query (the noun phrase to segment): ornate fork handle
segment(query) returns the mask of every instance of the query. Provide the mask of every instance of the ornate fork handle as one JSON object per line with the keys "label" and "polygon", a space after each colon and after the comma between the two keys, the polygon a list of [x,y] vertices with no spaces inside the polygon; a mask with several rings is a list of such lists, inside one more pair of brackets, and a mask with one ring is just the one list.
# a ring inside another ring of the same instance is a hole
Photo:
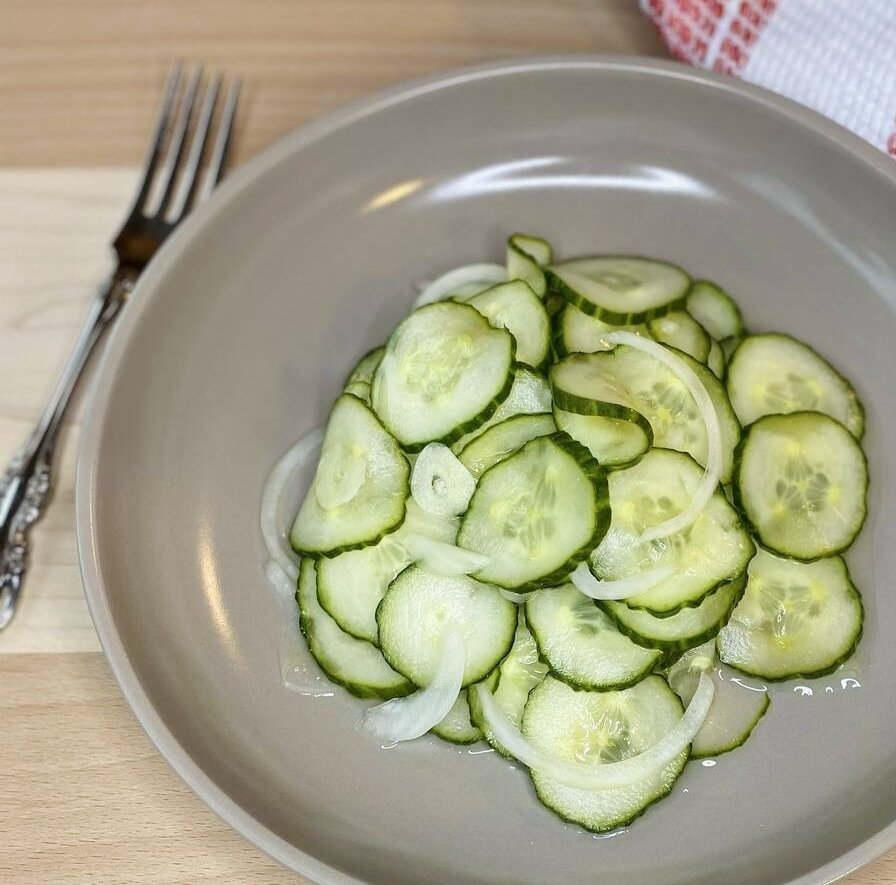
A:
{"label": "ornate fork handle", "polygon": [[22,582],[27,568],[30,528],[41,516],[52,491],[53,479],[53,457],[60,432],[62,418],[90,355],[99,339],[118,314],[136,280],[137,272],[129,267],[119,267],[109,284],[94,299],[75,346],[39,419],[27,441],[0,477],[0,631],[6,626],[14,615]]}

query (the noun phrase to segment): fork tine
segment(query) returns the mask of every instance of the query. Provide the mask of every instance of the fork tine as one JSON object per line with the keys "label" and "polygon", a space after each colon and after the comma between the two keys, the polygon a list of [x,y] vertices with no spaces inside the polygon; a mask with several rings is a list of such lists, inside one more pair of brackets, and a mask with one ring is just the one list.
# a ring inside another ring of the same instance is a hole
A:
{"label": "fork tine", "polygon": [[160,217],[164,216],[175,193],[177,180],[177,170],[186,146],[186,138],[202,71],[201,65],[195,65],[191,71],[179,103],[178,113],[169,138],[164,164],[160,173],[158,187],[162,194],[158,207],[155,214]]}
{"label": "fork tine", "polygon": [[203,201],[208,198],[222,176],[231,142],[236,110],[241,87],[241,79],[235,76],[232,80],[225,99],[224,106],[218,124],[218,129],[199,199]]}
{"label": "fork tine", "polygon": [[201,179],[200,170],[201,163],[211,130],[211,123],[222,80],[221,73],[216,73],[209,83],[194,130],[189,153],[180,177],[180,191],[178,200],[170,210],[169,216],[171,224],[177,224],[191,205]]}
{"label": "fork tine", "polygon": [[176,61],[171,67],[167,76],[163,94],[163,99],[156,120],[148,152],[144,164],[144,174],[135,198],[132,212],[137,213],[144,204],[151,189],[154,176],[163,152],[165,135],[169,127],[170,119],[181,81],[183,66],[180,61]]}

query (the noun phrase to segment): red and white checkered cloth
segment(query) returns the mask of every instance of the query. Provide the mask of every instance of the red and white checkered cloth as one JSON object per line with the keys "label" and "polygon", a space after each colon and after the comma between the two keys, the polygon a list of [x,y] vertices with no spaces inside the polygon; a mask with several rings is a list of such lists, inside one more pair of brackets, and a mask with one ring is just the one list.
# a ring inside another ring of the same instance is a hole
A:
{"label": "red and white checkered cloth", "polygon": [[777,92],[821,112],[896,158],[896,0],[640,0],[641,6],[658,27],[672,54],[682,61],[738,77]]}

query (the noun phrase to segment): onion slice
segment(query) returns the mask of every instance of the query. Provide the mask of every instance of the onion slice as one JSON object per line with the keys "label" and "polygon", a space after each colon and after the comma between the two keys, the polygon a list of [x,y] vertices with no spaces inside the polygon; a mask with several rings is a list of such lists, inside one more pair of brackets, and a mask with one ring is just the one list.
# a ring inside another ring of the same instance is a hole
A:
{"label": "onion slice", "polygon": [[440,443],[430,443],[417,455],[411,477],[411,493],[414,500],[423,511],[436,516],[447,517],[455,517],[465,512],[476,487],[476,480],[448,447]]}
{"label": "onion slice", "polygon": [[462,687],[466,666],[466,650],[463,636],[456,623],[450,622],[443,630],[439,662],[433,679],[429,686],[403,698],[396,698],[370,708],[365,712],[362,722],[364,728],[382,740],[390,743],[412,740],[423,735],[444,719],[455,703]]}
{"label": "onion slice", "polygon": [[592,573],[584,561],[570,574],[570,580],[579,591],[590,598],[598,600],[623,600],[644,593],[674,574],[675,568],[671,565],[660,566],[618,580],[599,580]]}
{"label": "onion slice", "polygon": [[446,576],[466,575],[478,571],[488,565],[490,561],[489,557],[462,547],[418,534],[410,533],[401,537],[401,542],[411,558],[426,570],[434,574]]}
{"label": "onion slice", "polygon": [[688,746],[702,726],[712,704],[715,688],[712,678],[704,672],[700,677],[697,689],[683,716],[658,742],[640,754],[618,762],[608,763],[585,763],[566,760],[541,750],[530,743],[507,717],[483,683],[476,684],[471,690],[477,692],[481,711],[494,739],[519,761],[538,773],[567,786],[583,790],[596,791],[626,787],[641,781],[663,768]]}
{"label": "onion slice", "polygon": [[487,263],[481,263],[462,266],[447,272],[425,286],[414,303],[415,308],[444,299],[455,294],[471,297],[478,292],[507,280],[507,269],[502,265]]}
{"label": "onion slice", "polygon": [[504,588],[499,588],[500,594],[506,599],[518,605],[524,604],[527,598],[527,594],[515,592]]}
{"label": "onion slice", "polygon": [[260,510],[260,529],[269,556],[294,583],[298,576],[297,558],[286,540],[286,531],[281,531],[279,514],[284,492],[291,479],[313,459],[316,459],[323,441],[324,432],[322,427],[317,427],[307,433],[285,452],[271,470],[266,480],[262,494]]}
{"label": "onion slice", "polygon": [[608,333],[605,337],[609,343],[627,345],[650,355],[669,368],[688,390],[695,402],[706,427],[707,439],[707,462],[702,480],[687,507],[674,517],[647,529],[640,536],[641,541],[651,541],[681,532],[693,525],[718,487],[721,477],[722,450],[721,433],[718,416],[709,394],[697,375],[691,368],[664,346],[654,341],[622,330]]}

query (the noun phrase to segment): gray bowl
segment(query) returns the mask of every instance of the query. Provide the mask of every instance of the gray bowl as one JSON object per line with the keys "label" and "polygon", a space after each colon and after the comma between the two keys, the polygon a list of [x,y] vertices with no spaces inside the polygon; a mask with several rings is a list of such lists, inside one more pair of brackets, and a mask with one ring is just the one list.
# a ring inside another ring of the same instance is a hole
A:
{"label": "gray bowl", "polygon": [[[214,810],[272,856],[320,883],[515,883],[714,885],[830,882],[896,843],[896,615],[894,531],[896,331],[896,165],[835,125],[769,93],[672,64],[626,59],[573,58],[513,62],[462,71],[389,91],[298,130],[235,174],[152,263],[107,348],[83,436],[77,491],[79,544],[88,602],[111,665],[137,717],[170,763]],[[854,380],[869,412],[866,443],[872,479],[869,521],[848,559],[867,608],[865,639],[847,670],[811,684],[812,696],[790,683],[775,687],[772,708],[747,746],[709,766],[691,763],[671,796],[614,839],[595,839],[540,808],[525,774],[491,754],[477,755],[427,739],[387,752],[354,728],[361,704],[342,694],[324,701],[302,699],[280,688],[276,656],[280,612],[264,585],[257,511],[265,471],[294,438],[320,421],[356,355],[383,339],[414,298],[412,283],[464,261],[500,259],[506,234],[518,230],[544,234],[566,254],[593,251],[653,253],[721,282],[740,300],[752,329],[781,329],[808,339]]]}

